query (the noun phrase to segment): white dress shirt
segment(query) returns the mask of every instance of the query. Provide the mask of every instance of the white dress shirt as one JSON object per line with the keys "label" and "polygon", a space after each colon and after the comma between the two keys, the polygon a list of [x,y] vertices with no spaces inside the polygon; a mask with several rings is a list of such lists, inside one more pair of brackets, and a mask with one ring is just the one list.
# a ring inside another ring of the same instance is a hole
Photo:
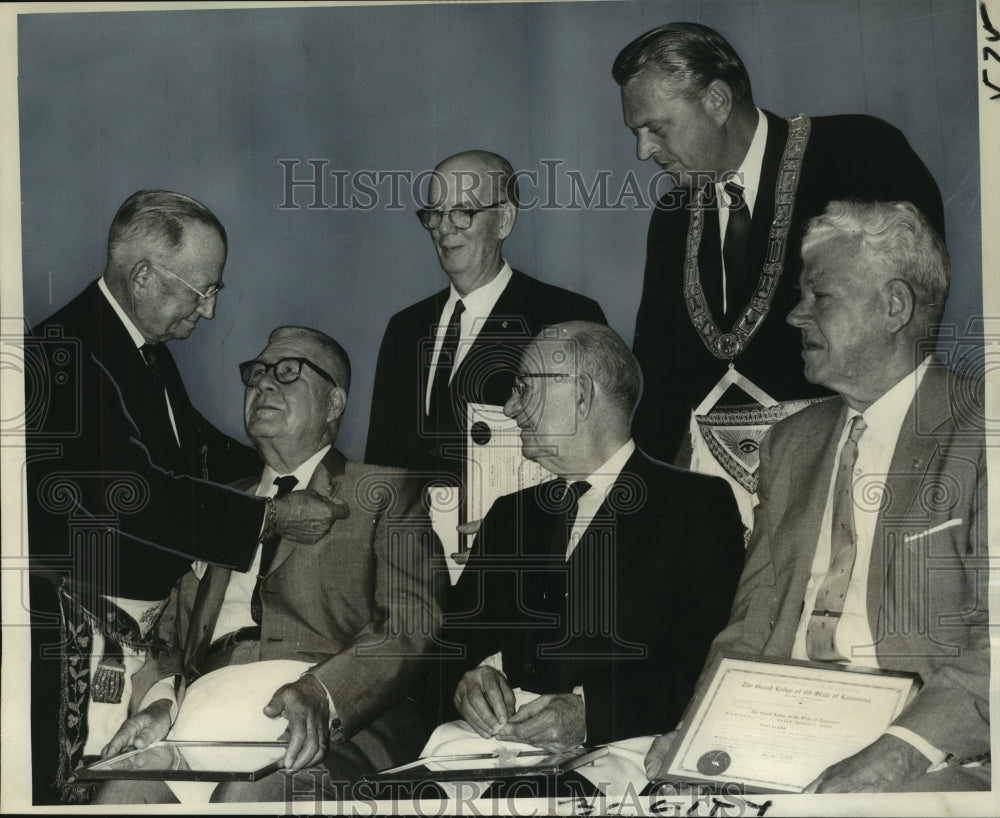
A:
{"label": "white dress shirt", "polygon": [[630,439],[600,467],[585,479],[591,487],[579,497],[577,513],[570,534],[565,558],[568,561],[583,535],[593,520],[624,466],[635,450],[636,446],[634,440]]}
{"label": "white dress shirt", "polygon": [[425,386],[425,413],[430,414],[431,393],[439,357],[448,326],[456,303],[461,300],[465,309],[460,318],[460,336],[451,373],[453,375],[475,341],[485,321],[490,315],[496,303],[512,277],[512,270],[508,262],[504,261],[499,273],[489,282],[464,296],[460,296],[451,284],[449,297],[445,304],[439,319],[432,360]]}
{"label": "white dress shirt", "polygon": [[[731,181],[743,188],[743,195],[749,214],[752,218],[756,199],[760,186],[762,166],[768,131],[767,117],[759,109],[755,108],[758,118],[754,136],[746,154],[735,175],[724,178],[715,183],[718,206],[718,217],[720,232],[720,248],[724,245],[729,216],[730,197],[724,187],[725,182]],[[724,257],[722,267],[722,276],[723,311],[728,312],[727,285]]]}
{"label": "white dress shirt", "polygon": [[[921,364],[861,413],[868,426],[858,442],[858,455],[854,470],[852,490],[856,541],[856,557],[841,616],[835,632],[835,647],[850,665],[873,668],[879,667],[867,606],[869,567],[882,498],[901,426],[931,361],[928,356]],[[806,633],[816,598],[830,565],[833,490],[841,451],[857,412],[849,411],[840,436],[817,545],[806,589],[802,614],[790,658],[808,660]],[[945,755],[916,734],[904,728],[890,726],[886,732],[907,741],[937,764]]]}
{"label": "white dress shirt", "polygon": [[[212,642],[243,627],[252,627],[256,624],[253,620],[250,611],[251,600],[260,568],[262,548],[258,545],[251,565],[247,573],[232,571],[213,635]],[[306,460],[290,475],[298,478],[293,492],[307,488],[316,468],[332,446],[327,445]],[[256,496],[265,497],[274,497],[278,488],[273,481],[280,475],[273,469],[265,464],[261,479],[255,491]]]}

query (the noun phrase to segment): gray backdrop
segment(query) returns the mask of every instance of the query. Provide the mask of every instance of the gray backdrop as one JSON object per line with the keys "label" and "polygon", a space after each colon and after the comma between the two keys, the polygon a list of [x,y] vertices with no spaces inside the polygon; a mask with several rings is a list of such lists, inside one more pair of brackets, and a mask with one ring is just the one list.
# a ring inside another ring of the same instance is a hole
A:
{"label": "gray backdrop", "polygon": [[[571,206],[570,170],[589,186],[605,170],[611,206],[632,172],[643,187],[658,168],[636,160],[634,139],[622,123],[618,89],[609,75],[613,58],[625,43],[656,24],[691,19],[716,27],[735,45],[749,67],[757,104],[780,114],[868,113],[900,127],[941,185],[954,281],[946,318],[962,330],[982,312],[975,5],[967,0],[625,2],[36,14],[19,17],[19,85],[25,317],[35,324],[70,299],[104,268],[106,231],[118,205],[136,189],[158,187],[190,193],[216,211],[230,233],[230,254],[215,321],[201,323],[189,342],[171,345],[196,405],[226,431],[242,437],[242,391],[235,364],[258,353],[272,327],[289,322],[314,326],[341,340],[352,358],[356,376],[339,445],[348,457],[362,457],[377,349],[390,314],[446,285],[429,238],[417,222],[407,182],[394,202],[389,180],[377,185],[362,172],[424,171],[452,152],[475,147],[495,150],[541,179],[525,188],[547,205],[522,212],[505,250],[514,267],[598,299],[613,326],[630,342],[642,281],[648,203],[626,196],[620,208]],[[281,160],[298,160],[296,179],[313,175],[308,160],[325,161],[322,199],[330,206],[346,200],[332,170],[352,178],[358,206],[313,208],[313,191],[297,187],[288,208]],[[556,173],[556,188],[545,182],[549,167]]]}

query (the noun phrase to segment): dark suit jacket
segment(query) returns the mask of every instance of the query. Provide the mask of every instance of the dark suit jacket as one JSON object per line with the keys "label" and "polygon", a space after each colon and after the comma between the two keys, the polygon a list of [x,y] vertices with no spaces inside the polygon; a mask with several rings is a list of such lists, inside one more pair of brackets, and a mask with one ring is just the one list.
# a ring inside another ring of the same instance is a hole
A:
{"label": "dark suit jacket", "polygon": [[509,397],[522,348],[546,326],[571,320],[583,320],[606,323],[602,310],[595,301],[575,293],[534,279],[516,270],[453,377],[449,388],[451,403],[449,410],[441,412],[440,427],[436,413],[425,414],[425,394],[438,323],[451,290],[447,288],[397,313],[390,320],[383,339],[377,364],[365,460],[427,472],[458,473],[461,467],[465,406],[469,401],[502,405]]}
{"label": "dark suit jacket", "polygon": [[[29,534],[33,566],[91,581],[103,593],[141,599],[164,599],[193,558],[246,569],[252,559],[263,517],[263,501],[223,485],[260,466],[255,451],[220,432],[193,408],[168,351],[164,367],[181,445],[177,447],[161,395],[153,389],[148,369],[118,316],[94,283],[26,337],[26,402],[31,409],[27,418]],[[70,551],[75,531],[102,527],[101,522],[117,528],[117,548],[111,536],[87,540],[87,565],[73,564]]]}
{"label": "dark suit jacket", "polygon": [[[396,705],[410,692],[422,668],[418,660],[439,631],[441,614],[430,565],[438,547],[421,501],[421,484],[401,472],[348,461],[332,448],[314,472],[308,488],[348,503],[350,517],[336,521],[330,532],[313,545],[282,539],[261,587],[262,617],[261,660],[290,659],[314,663],[313,671],[330,693],[342,724],[331,740],[345,741]],[[170,657],[158,661],[145,680],[147,684],[177,671],[190,681],[199,676],[216,624],[232,571],[211,566],[200,581],[190,570],[177,584],[159,626],[161,636],[175,649]],[[241,484],[246,491],[256,487],[257,477]]]}
{"label": "dark suit jacket", "polygon": [[[935,365],[928,370],[902,426],[886,482],[887,505],[881,510],[874,534],[867,592],[868,615],[881,668],[918,672],[926,685],[894,723],[915,731],[940,750],[964,758],[989,750],[989,656],[987,596],[987,480],[982,418],[982,385]],[[809,407],[773,427],[761,450],[759,498],[752,538],[729,624],[713,643],[712,652],[731,650],[788,658],[792,651],[846,411],[839,397]]]}
{"label": "dark suit jacket", "polygon": [[659,731],[674,723],[689,699],[711,641],[726,620],[744,556],[743,528],[729,486],[720,479],[686,472],[652,461],[636,450],[626,465],[568,562],[564,551],[551,555],[554,530],[561,518],[553,512],[549,483],[497,499],[484,520],[446,616],[443,640],[464,647],[465,659],[453,662],[450,683],[497,651],[502,651],[504,670],[511,686],[540,693],[567,693],[582,684],[586,703],[588,744],[596,744]]}
{"label": "dark suit jacket", "polygon": [[[852,198],[864,200],[909,200],[919,207],[943,236],[944,220],[941,198],[935,181],[899,130],[876,118],[854,115],[811,118],[812,130],[804,157],[792,214],[783,271],[765,321],[735,363],[739,371],[778,401],[828,395],[828,391],[804,380],[800,333],[784,320],[798,300],[798,282],[801,269],[800,246],[809,219],[821,213],[829,201]],[[645,388],[632,425],[638,445],[655,457],[672,462],[685,439],[691,413],[724,373],[728,363],[711,355],[689,318],[683,286],[685,245],[689,221],[690,198],[686,190],[675,188],[662,198],[650,221],[643,293],[637,316],[633,349],[643,373]],[[767,112],[769,130],[762,167],[760,188],[753,211],[749,241],[749,282],[736,300],[740,309],[748,302],[763,265],[775,208],[775,185],[788,131],[787,121]],[[699,258],[703,282],[721,276],[721,250],[706,226]],[[728,331],[730,324],[719,323],[721,331]]]}

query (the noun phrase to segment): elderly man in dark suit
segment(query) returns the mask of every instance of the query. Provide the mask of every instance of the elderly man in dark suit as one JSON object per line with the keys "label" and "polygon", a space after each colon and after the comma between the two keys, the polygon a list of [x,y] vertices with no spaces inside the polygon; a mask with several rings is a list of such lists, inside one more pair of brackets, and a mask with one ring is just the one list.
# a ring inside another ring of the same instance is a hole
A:
{"label": "elderly man in dark suit", "polygon": [[[625,122],[635,135],[639,159],[653,159],[676,185],[662,196],[650,220],[643,292],[636,320],[634,350],[644,376],[644,392],[632,427],[638,443],[657,458],[710,473],[729,475],[748,526],[756,477],[758,443],[771,423],[829,391],[803,378],[797,337],[782,319],[796,303],[800,244],[805,224],[834,199],[912,201],[944,237],[943,207],[936,182],[898,129],[874,117],[856,115],[782,118],[756,107],[745,65],[729,43],[712,29],[694,23],[672,23],[647,32],[621,50],[611,71],[620,88]],[[741,375],[740,389],[713,388],[726,376]]]}
{"label": "elderly man in dark suit", "polygon": [[514,228],[518,205],[516,177],[509,161],[495,154],[477,149],[446,158],[437,166],[428,186],[428,207],[417,212],[423,225],[429,231],[441,266],[450,280],[449,287],[391,317],[378,357],[366,452],[366,461],[453,475],[461,474],[467,403],[503,404],[509,394],[512,370],[523,347],[546,325],[575,319],[605,322],[603,312],[594,300],[537,280],[512,268],[502,255],[503,242]]}
{"label": "elderly man in dark suit", "polygon": [[[186,574],[177,585],[159,631],[175,652],[156,666],[162,675],[180,671],[187,683],[220,668],[284,658],[301,664],[295,678],[255,704],[269,717],[287,719],[289,742],[283,765],[292,772],[312,767],[313,783],[292,782],[290,773],[276,773],[252,784],[224,784],[214,794],[215,801],[281,801],[309,786],[317,798],[362,775],[416,757],[422,742],[416,705],[407,698],[420,670],[419,660],[440,626],[440,608],[434,592],[431,562],[436,543],[421,501],[421,484],[400,471],[347,461],[334,447],[347,397],[351,374],[345,351],[327,335],[302,327],[276,328],[258,359],[242,364],[246,428],[264,463],[263,473],[237,485],[262,497],[308,489],[343,502],[350,513],[316,543],[306,544],[283,538],[270,539],[259,549],[250,572],[241,573],[217,566]],[[129,746],[144,746],[166,735],[171,723],[171,700],[163,697],[125,723],[104,752],[110,756]],[[109,785],[98,797],[100,803],[162,802],[175,800],[162,781]]]}
{"label": "elderly man in dark suit", "polygon": [[[926,353],[931,325],[939,321],[948,292],[948,255],[936,231],[910,203],[833,203],[811,223],[803,242],[802,298],[787,319],[801,334],[806,378],[836,391],[838,396],[810,407],[775,425],[761,450],[760,504],[730,622],[712,645],[713,655],[723,650],[919,673],[924,686],[876,742],[825,770],[806,791],[827,792],[990,789],[987,490],[982,382],[949,371]],[[646,762],[649,775],[658,775],[671,734],[656,741]]]}
{"label": "elderly man in dark suit", "polygon": [[[547,329],[525,349],[505,412],[519,423],[522,452],[561,478],[499,499],[485,517],[447,615],[443,641],[465,649],[453,701],[460,715],[480,734],[558,749],[608,742],[657,731],[660,719],[677,717],[689,697],[712,638],[726,620],[743,559],[743,533],[731,491],[721,479],[698,475],[652,461],[637,449],[629,434],[629,419],[639,392],[639,370],[625,343],[609,327],[585,322],[570,322]],[[542,695],[515,710],[515,689]]]}
{"label": "elderly man in dark suit", "polygon": [[[99,751],[125,713],[132,682],[151,628],[173,585],[195,558],[245,571],[249,565],[266,521],[280,534],[313,543],[329,529],[337,508],[313,492],[270,502],[224,485],[252,468],[253,450],[221,433],[192,406],[165,341],[187,339],[201,319],[213,318],[227,252],[226,231],[213,213],[191,197],[167,191],[151,190],[134,193],[119,209],[110,227],[105,274],[26,337],[27,469],[27,495],[31,563],[33,796],[36,803],[53,803],[81,756]],[[60,670],[71,683],[59,686]]]}

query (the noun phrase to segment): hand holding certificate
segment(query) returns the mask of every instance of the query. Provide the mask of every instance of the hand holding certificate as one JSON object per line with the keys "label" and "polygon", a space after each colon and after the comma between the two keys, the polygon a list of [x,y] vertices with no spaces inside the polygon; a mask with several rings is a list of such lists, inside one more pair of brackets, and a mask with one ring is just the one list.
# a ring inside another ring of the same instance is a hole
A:
{"label": "hand holding certificate", "polygon": [[916,688],[914,675],[829,667],[804,662],[748,659],[724,654],[716,662],[709,683],[696,695],[685,716],[684,725],[671,744],[658,777],[675,781],[723,783],[736,781],[752,792],[801,792],[827,769],[871,745],[899,714]]}

